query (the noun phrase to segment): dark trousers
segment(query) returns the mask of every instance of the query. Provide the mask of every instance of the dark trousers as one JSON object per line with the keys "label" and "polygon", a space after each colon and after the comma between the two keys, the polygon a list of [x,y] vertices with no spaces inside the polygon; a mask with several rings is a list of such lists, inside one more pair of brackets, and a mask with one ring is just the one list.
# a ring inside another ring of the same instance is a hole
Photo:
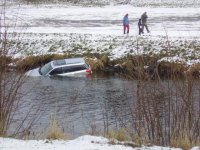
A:
{"label": "dark trousers", "polygon": [[144,32],[144,26],[149,34],[149,32],[150,32],[146,23],[143,23],[142,26],[142,32]]}
{"label": "dark trousers", "polygon": [[140,36],[143,32],[142,28],[140,26],[139,30],[139,34]]}

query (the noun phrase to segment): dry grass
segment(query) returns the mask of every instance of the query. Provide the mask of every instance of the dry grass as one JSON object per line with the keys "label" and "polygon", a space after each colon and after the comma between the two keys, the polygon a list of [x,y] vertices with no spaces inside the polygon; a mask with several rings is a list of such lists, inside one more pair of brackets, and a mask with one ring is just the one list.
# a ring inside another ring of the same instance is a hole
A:
{"label": "dry grass", "polygon": [[67,137],[63,131],[62,131],[58,125],[58,123],[54,114],[53,116],[52,114],[50,127],[47,134],[47,139],[53,139],[51,140],[62,139],[67,139]]}
{"label": "dry grass", "polygon": [[195,147],[195,144],[188,135],[183,135],[179,137],[177,137],[171,140],[171,146],[174,147],[182,148],[184,150],[188,150],[192,148],[194,145]]}
{"label": "dry grass", "polygon": [[194,76],[192,77],[199,78],[200,76],[200,63],[198,64],[193,64],[187,71],[183,72],[187,75]]}
{"label": "dry grass", "polygon": [[26,70],[37,67],[41,66],[53,60],[62,59],[70,57],[71,56],[69,56],[66,54],[61,55],[59,54],[48,54],[48,55],[32,56],[27,57],[24,59],[23,60],[19,60],[16,64],[18,69],[22,69]]}
{"label": "dry grass", "polygon": [[87,59],[87,63],[90,64],[91,67],[93,71],[97,71],[102,70],[105,66],[102,60],[98,59]]}
{"label": "dry grass", "polygon": [[110,130],[108,133],[107,137],[110,139],[115,139],[119,141],[125,141],[129,139],[129,136],[126,130],[126,129],[123,128],[117,131]]}

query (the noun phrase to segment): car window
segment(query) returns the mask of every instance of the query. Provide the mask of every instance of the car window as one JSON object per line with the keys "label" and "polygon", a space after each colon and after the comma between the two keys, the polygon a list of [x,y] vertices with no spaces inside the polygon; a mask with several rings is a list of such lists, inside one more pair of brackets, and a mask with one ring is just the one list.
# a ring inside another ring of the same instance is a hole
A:
{"label": "car window", "polygon": [[83,65],[79,65],[75,66],[71,66],[71,70],[72,72],[76,71],[85,70],[87,68]]}
{"label": "car window", "polygon": [[64,66],[66,67],[62,67],[63,73],[66,73],[71,72],[71,66]]}
{"label": "car window", "polygon": [[56,68],[52,70],[49,74],[52,75],[62,74],[63,73],[62,68]]}
{"label": "car window", "polygon": [[44,66],[40,68],[40,72],[42,75],[46,75],[49,71],[53,69],[51,65],[51,62],[48,63],[44,65]]}

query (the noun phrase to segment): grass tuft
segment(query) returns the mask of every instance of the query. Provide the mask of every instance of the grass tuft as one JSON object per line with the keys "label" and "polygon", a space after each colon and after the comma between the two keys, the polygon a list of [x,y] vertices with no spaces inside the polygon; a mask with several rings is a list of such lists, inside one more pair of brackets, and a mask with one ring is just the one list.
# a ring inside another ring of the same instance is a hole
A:
{"label": "grass tuft", "polygon": [[107,136],[108,136],[109,139],[115,139],[119,141],[124,141],[128,140],[128,134],[125,129],[121,129],[117,131],[109,131]]}
{"label": "grass tuft", "polygon": [[50,127],[47,134],[47,139],[55,140],[58,139],[67,139],[66,135],[65,134],[60,128],[56,119],[55,115],[53,115],[52,114]]}
{"label": "grass tuft", "polygon": [[181,148],[184,150],[188,150],[194,146],[196,144],[194,143],[193,142],[189,137],[190,136],[184,135],[177,137],[172,140],[171,142],[171,146]]}

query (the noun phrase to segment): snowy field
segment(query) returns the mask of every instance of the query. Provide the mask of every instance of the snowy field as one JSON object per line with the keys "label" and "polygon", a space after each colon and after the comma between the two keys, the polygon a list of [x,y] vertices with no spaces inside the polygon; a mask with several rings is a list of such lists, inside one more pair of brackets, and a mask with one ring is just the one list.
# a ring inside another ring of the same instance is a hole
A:
{"label": "snowy field", "polygon": [[[179,148],[172,148],[155,146],[147,147],[148,146],[136,147],[134,148],[129,146],[125,146],[125,143],[121,142],[122,143],[113,144],[109,144],[109,140],[105,138],[101,137],[98,137],[86,135],[73,140],[63,141],[65,140],[54,140],[56,141],[44,140],[19,140],[4,138],[0,138],[0,150],[183,150]],[[199,147],[195,147],[191,150],[199,150]]]}
{"label": "snowy field", "polygon": [[[69,6],[71,7],[63,6],[43,5],[38,7],[28,5],[30,6],[22,6],[18,7],[14,6],[10,7],[7,12],[7,16],[10,20],[9,25],[17,23],[16,27],[24,27],[24,32],[29,33],[71,33],[90,34],[113,35],[123,35],[122,26],[122,20],[123,16],[127,13],[129,14],[130,24],[130,36],[135,36],[138,34],[137,23],[142,13],[146,11],[148,14],[149,18],[148,22],[150,31],[151,31],[151,36],[166,36],[166,34],[171,37],[200,38],[200,8],[160,8],[138,7],[134,7],[130,5],[115,6],[95,7],[85,7]],[[17,22],[13,22],[14,19]]]}
{"label": "snowy field", "polygon": [[[12,5],[7,8],[6,17],[10,27],[9,32],[15,32],[24,33],[20,40],[15,42],[16,46],[22,51],[15,57],[23,56],[59,53],[81,54],[86,53],[107,53],[111,59],[120,58],[130,53],[133,54],[153,54],[164,53],[168,55],[161,60],[183,61],[182,60],[188,64],[199,63],[200,49],[200,9],[195,7],[179,8],[174,8],[142,7],[134,7],[131,5],[124,5],[97,7],[82,7],[78,6],[56,5],[22,5],[18,7]],[[141,15],[144,11],[147,11],[149,17],[148,22],[151,33],[143,36],[138,36],[137,22]],[[130,21],[130,35],[123,35],[122,18],[128,12]],[[172,44],[170,51],[173,51],[173,53],[166,51],[166,35]],[[137,45],[137,40],[139,40],[139,48]]]}
{"label": "snowy field", "polygon": [[[171,0],[91,0],[71,0],[65,1],[67,0],[7,0],[7,3],[13,5],[13,3],[22,3],[31,4],[28,2],[33,1],[35,1],[39,3],[40,4],[48,3],[59,4],[77,5],[86,6],[99,6],[112,5],[116,5],[129,4],[136,7],[142,7],[146,6],[151,7],[199,7],[200,5],[200,1],[198,0],[175,0],[177,1]],[[4,1],[6,0],[0,0],[0,2]]]}

